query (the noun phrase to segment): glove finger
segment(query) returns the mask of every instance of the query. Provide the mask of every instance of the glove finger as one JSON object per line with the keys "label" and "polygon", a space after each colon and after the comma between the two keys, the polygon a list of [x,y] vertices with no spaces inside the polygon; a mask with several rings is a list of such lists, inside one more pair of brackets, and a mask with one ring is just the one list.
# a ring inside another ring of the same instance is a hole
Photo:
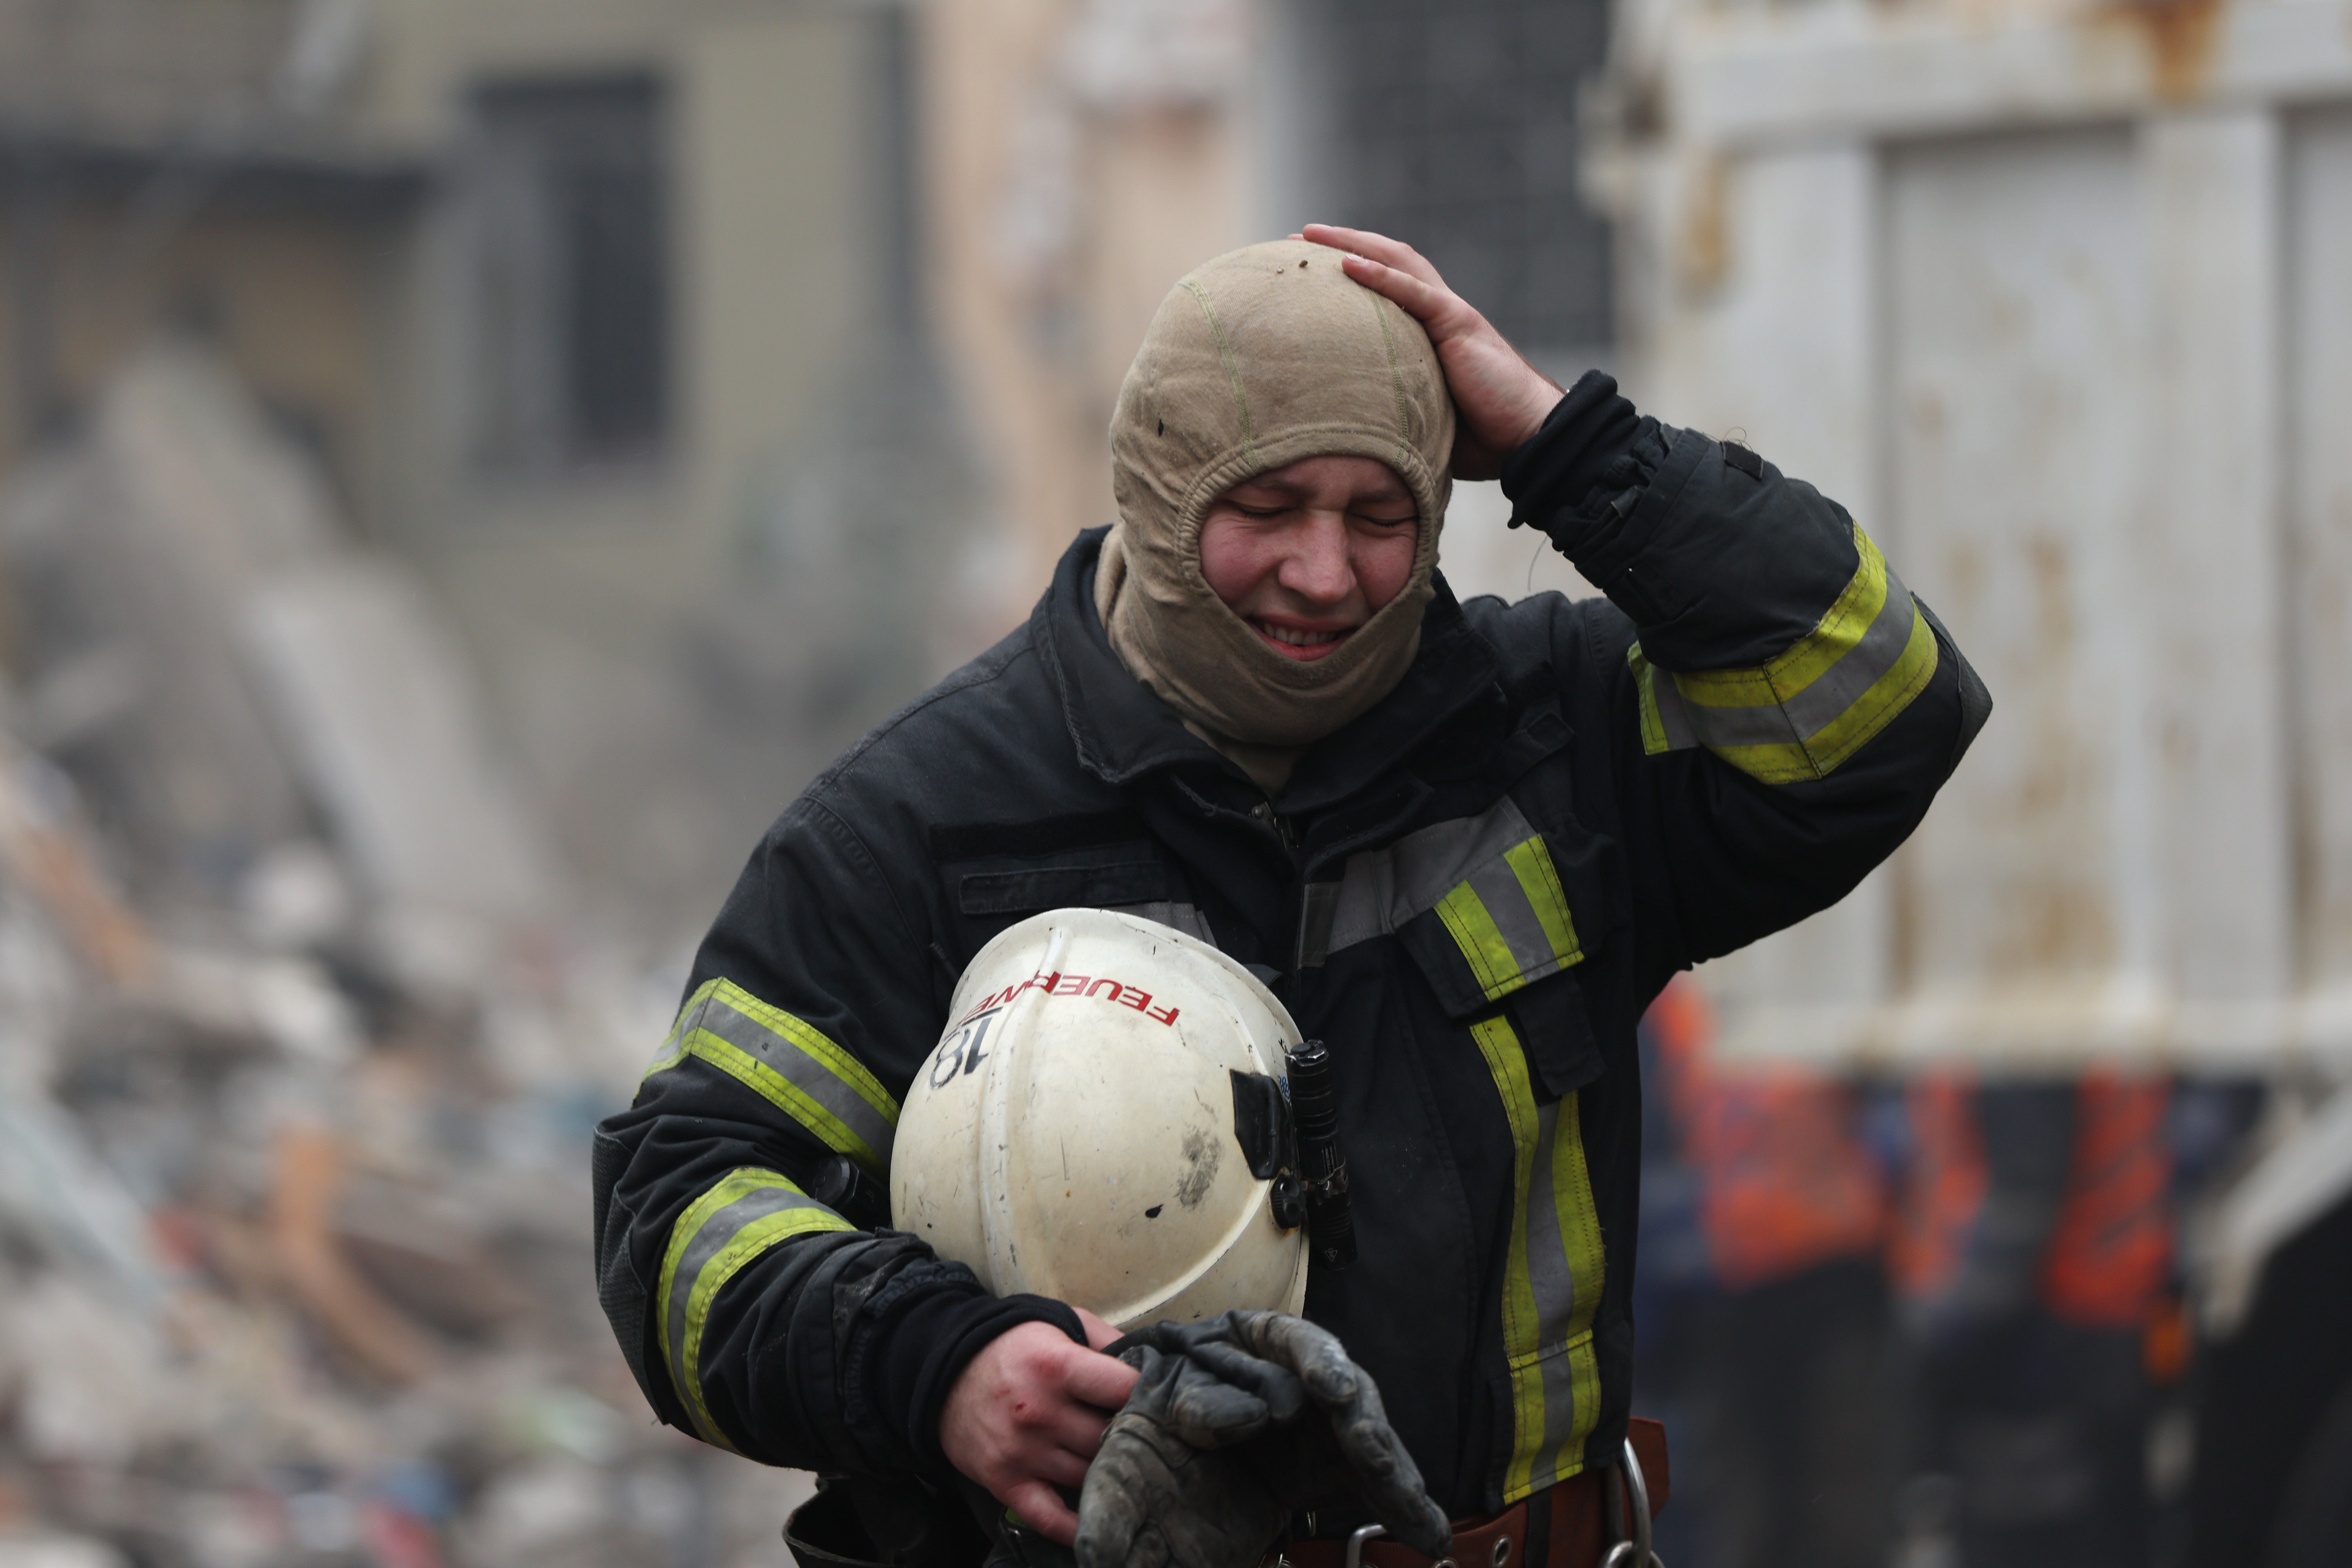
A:
{"label": "glove finger", "polygon": [[1452,1531],[1444,1510],[1429,1496],[1418,1466],[1387,1419],[1377,1390],[1369,1377],[1359,1377],[1359,1394],[1345,1410],[1332,1412],[1331,1434],[1366,1502],[1392,1534],[1425,1555],[1444,1557]]}
{"label": "glove finger", "polygon": [[1414,1499],[1402,1500],[1394,1507],[1375,1510],[1375,1516],[1387,1525],[1392,1536],[1420,1552],[1437,1560],[1450,1555],[1453,1540],[1452,1525],[1444,1510],[1423,1492],[1419,1492]]}
{"label": "glove finger", "polygon": [[1231,1344],[1212,1342],[1193,1345],[1189,1355],[1195,1365],[1230,1385],[1249,1391],[1266,1405],[1273,1420],[1285,1423],[1296,1418],[1307,1403],[1307,1393],[1297,1374],[1286,1367]]}
{"label": "glove finger", "polygon": [[[1328,1414],[1330,1436],[1361,1498],[1398,1539],[1433,1559],[1446,1555],[1452,1531],[1443,1510],[1430,1498],[1418,1467],[1389,1422],[1375,1383],[1349,1357],[1341,1342],[1328,1331],[1293,1314],[1262,1310],[1232,1313],[1230,1341],[1269,1364],[1293,1372],[1303,1393]],[[1208,1360],[1213,1352],[1197,1338],[1188,1347],[1195,1363]]]}
{"label": "glove finger", "polygon": [[1140,1532],[1131,1543],[1125,1568],[1166,1568],[1177,1560],[1164,1531],[1158,1528],[1150,1528]]}
{"label": "glove finger", "polygon": [[1264,1321],[1252,1326],[1252,1336],[1265,1359],[1290,1370],[1299,1378],[1310,1398],[1327,1409],[1343,1405],[1354,1398],[1359,1384],[1367,1381],[1335,1334],[1315,1323],[1291,1314],[1263,1313]]}
{"label": "glove finger", "polygon": [[1197,1373],[1179,1381],[1166,1416],[1179,1436],[1195,1447],[1216,1447],[1244,1440],[1265,1428],[1273,1416],[1267,1403],[1247,1390]]}
{"label": "glove finger", "polygon": [[1162,1500],[1175,1492],[1169,1465],[1152,1440],[1156,1435],[1147,1418],[1125,1412],[1113,1420],[1081,1486],[1075,1551],[1079,1568],[1127,1568],[1139,1532],[1150,1522]]}
{"label": "glove finger", "polygon": [[1180,1382],[1191,1369],[1191,1364],[1182,1355],[1167,1353],[1149,1345],[1139,1345],[1130,1349],[1119,1359],[1138,1371],[1139,1376],[1121,1408],[1145,1410],[1162,1409]]}
{"label": "glove finger", "polygon": [[1166,1353],[1181,1354],[1189,1343],[1187,1332],[1202,1325],[1181,1324],[1169,1320],[1130,1331],[1104,1350],[1104,1353],[1124,1360],[1131,1350],[1148,1347]]}
{"label": "glove finger", "polygon": [[1082,1503],[1079,1525],[1073,1547],[1077,1568],[1128,1568],[1140,1519],[1125,1506],[1115,1508]]}
{"label": "glove finger", "polygon": [[1187,1350],[1206,1342],[1242,1342],[1247,1320],[1261,1313],[1237,1309],[1228,1310],[1192,1323],[1180,1324],[1171,1321],[1159,1326],[1168,1333],[1171,1349],[1181,1348]]}
{"label": "glove finger", "polygon": [[1444,1510],[1428,1495],[1416,1468],[1400,1450],[1391,1463],[1379,1467],[1361,1464],[1354,1455],[1349,1458],[1349,1468],[1362,1500],[1393,1536],[1425,1555],[1437,1559],[1446,1555],[1453,1531]]}

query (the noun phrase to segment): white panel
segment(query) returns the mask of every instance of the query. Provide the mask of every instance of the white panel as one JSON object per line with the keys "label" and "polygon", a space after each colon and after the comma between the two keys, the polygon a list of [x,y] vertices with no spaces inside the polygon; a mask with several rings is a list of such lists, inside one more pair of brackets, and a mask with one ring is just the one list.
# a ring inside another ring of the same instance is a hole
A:
{"label": "white panel", "polygon": [[2162,913],[2155,963],[2170,992],[2185,1003],[2284,997],[2294,982],[2283,690],[2278,454],[2278,130],[2269,112],[2247,110],[2157,117],[2140,131],[2151,278],[2149,405],[2146,446],[2133,470],[2142,501],[2130,538],[2133,575],[2116,585],[2136,602],[2153,746],[2144,761],[2154,793],[2156,837],[2146,848]]}
{"label": "white panel", "polygon": [[2144,865],[2133,849],[2145,841],[2149,805],[2140,783],[2133,606],[2122,593],[2139,456],[2137,388],[2145,291],[2131,142],[2122,133],[2082,132],[1944,142],[1896,153],[1890,162],[1888,247],[1893,500],[1906,576],[1936,606],[1985,679],[1998,705],[1991,721],[1906,853],[1907,967],[1919,990],[1969,999],[1997,986],[2082,994],[2147,969],[2153,943]]}
{"label": "white panel", "polygon": [[2339,0],[2283,0],[2221,5],[2202,13],[2152,5],[1888,5],[1880,0],[1819,0],[1811,5],[1681,8],[1665,75],[1680,137],[1718,148],[1827,137],[1922,135],[2151,112],[2183,101],[2231,106],[2336,96],[2352,88],[2352,31]]}
{"label": "white panel", "polygon": [[1685,304],[1662,329],[1649,356],[1643,406],[1667,421],[1720,436],[1738,433],[1775,463],[1841,500],[1874,529],[1873,246],[1876,226],[1874,156],[1868,147],[1850,143],[1734,159],[1694,175],[1680,217],[1688,255],[1681,268]]}
{"label": "white panel", "polygon": [[[1669,422],[1743,438],[1777,465],[1844,504],[1902,566],[1903,552],[1877,505],[1872,335],[1877,187],[1871,149],[1848,144],[1773,152],[1700,172],[1683,220],[1704,238],[1684,283],[1698,296],[1657,344],[1646,407]],[[1874,877],[1832,910],[1704,969],[1709,996],[1728,1015],[1745,1007],[1788,1003],[1867,1005],[1886,998],[1891,952],[1886,878]],[[1727,1048],[1738,1049],[1740,1031],[1727,1031]]]}
{"label": "white panel", "polygon": [[2296,739],[2308,982],[2317,989],[2352,987],[2352,108],[2304,121],[2296,134],[2289,177],[2291,294],[2286,334],[2292,369],[2289,431],[2293,463],[2291,505],[2295,637],[2290,646]]}
{"label": "white panel", "polygon": [[1633,380],[1662,415],[1718,432],[1744,427],[1764,452],[1846,500],[1978,664],[1997,700],[1992,721],[1910,846],[1832,917],[1708,968],[1729,1050],[1846,1061],[1967,1060],[2061,1071],[2099,1056],[2272,1068],[2321,1058],[2352,1068],[2352,26],[2343,0],[2250,0],[2182,20],[2159,7],[1824,0],[1783,6],[1635,0],[1607,91],[1624,121],[1586,172],[1619,215]]}

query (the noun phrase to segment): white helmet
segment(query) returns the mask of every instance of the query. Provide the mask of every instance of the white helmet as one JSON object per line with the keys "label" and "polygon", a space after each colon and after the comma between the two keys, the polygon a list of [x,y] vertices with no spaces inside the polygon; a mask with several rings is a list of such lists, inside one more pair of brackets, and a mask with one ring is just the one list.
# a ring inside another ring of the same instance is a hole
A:
{"label": "white helmet", "polygon": [[1234,1307],[1301,1310],[1307,1265],[1292,1184],[1289,1117],[1279,1084],[1298,1031],[1282,1005],[1253,974],[1209,944],[1148,920],[1109,910],[1072,908],[1039,915],[1007,928],[975,956],[955,989],[947,1032],[910,1087],[893,1144],[892,1223],[974,1269],[992,1293],[1034,1292],[1084,1306],[1124,1330],[1165,1320],[1197,1321]]}

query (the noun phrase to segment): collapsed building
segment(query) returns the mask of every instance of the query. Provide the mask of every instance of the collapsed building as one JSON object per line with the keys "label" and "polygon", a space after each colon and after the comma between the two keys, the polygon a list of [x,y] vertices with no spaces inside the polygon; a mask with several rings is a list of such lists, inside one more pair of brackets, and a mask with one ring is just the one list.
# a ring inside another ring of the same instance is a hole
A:
{"label": "collapsed building", "polygon": [[671,1004],[675,976],[566,927],[562,879],[503,776],[461,657],[408,570],[350,541],[317,471],[213,355],[168,342],[140,355],[109,388],[83,434],[22,475],[4,501],[15,679],[0,721],[0,1563],[712,1562],[772,1535],[798,1481],[709,1453],[650,1424],[587,1289],[586,1130],[629,1089]]}

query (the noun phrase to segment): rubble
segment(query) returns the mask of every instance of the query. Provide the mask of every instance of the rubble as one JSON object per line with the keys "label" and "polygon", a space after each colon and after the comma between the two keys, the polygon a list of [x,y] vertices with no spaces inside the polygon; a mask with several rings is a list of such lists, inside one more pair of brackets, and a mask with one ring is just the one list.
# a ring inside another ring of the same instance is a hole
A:
{"label": "rubble", "polygon": [[0,503],[13,634],[0,686],[0,1568],[435,1568],[782,1563],[778,1527],[808,1478],[755,1468],[658,1427],[645,1406],[593,1301],[585,1149],[594,1118],[625,1100],[675,998],[675,976],[564,924],[561,879],[488,744],[463,659],[418,583],[348,540],[309,460],[200,350],[173,344],[133,362],[76,447],[46,457]]}

